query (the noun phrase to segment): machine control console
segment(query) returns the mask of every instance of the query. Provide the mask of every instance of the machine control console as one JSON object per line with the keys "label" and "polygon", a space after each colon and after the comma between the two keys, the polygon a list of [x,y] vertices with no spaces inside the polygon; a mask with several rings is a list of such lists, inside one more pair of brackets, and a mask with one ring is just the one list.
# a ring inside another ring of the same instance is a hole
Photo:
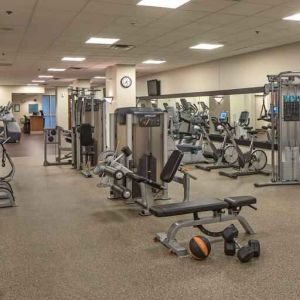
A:
{"label": "machine control console", "polygon": [[139,116],[139,126],[142,127],[159,127],[161,123],[160,119],[160,115],[155,114],[149,114],[145,115]]}

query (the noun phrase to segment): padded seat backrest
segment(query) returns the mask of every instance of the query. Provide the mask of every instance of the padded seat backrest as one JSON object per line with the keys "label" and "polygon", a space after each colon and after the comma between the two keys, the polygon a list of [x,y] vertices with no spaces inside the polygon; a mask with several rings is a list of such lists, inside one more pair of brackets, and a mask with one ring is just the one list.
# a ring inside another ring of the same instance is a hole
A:
{"label": "padded seat backrest", "polygon": [[87,123],[85,124],[80,125],[79,131],[80,135],[80,140],[81,146],[92,146],[93,144],[93,126],[90,124]]}
{"label": "padded seat backrest", "polygon": [[171,155],[168,160],[163,169],[161,173],[160,178],[163,182],[170,183],[173,179],[179,167],[181,162],[184,155],[181,151],[177,150],[175,150]]}

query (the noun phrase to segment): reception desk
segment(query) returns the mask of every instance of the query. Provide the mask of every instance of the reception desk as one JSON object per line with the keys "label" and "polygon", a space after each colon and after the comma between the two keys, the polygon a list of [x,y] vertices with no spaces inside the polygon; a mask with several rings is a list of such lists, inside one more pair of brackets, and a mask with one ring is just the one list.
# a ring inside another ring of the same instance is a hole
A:
{"label": "reception desk", "polygon": [[43,117],[41,116],[30,116],[30,133],[33,134],[42,134],[44,129],[43,121]]}

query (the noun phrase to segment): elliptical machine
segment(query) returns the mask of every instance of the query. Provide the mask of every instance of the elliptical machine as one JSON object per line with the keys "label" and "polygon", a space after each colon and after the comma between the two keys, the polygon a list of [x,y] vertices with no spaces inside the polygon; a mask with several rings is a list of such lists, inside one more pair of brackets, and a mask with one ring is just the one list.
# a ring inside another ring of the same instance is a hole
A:
{"label": "elliptical machine", "polygon": [[253,127],[249,127],[250,123],[249,111],[242,111],[239,118],[237,129],[237,138],[244,140],[248,138],[248,131],[253,129]]}
{"label": "elliptical machine", "polygon": [[171,154],[176,148],[182,152],[183,152],[184,156],[182,160],[182,164],[186,164],[209,163],[203,155],[202,152],[203,135],[198,124],[199,122],[199,116],[201,119],[202,112],[199,112],[198,107],[188,102],[184,99],[180,99],[182,104],[180,110],[176,113],[174,108],[164,105],[169,117],[168,147],[169,154]]}
{"label": "elliptical machine", "polygon": [[6,142],[12,143],[16,143],[20,141],[21,137],[21,130],[19,125],[16,121],[12,113],[12,106],[13,106],[12,102],[8,102],[7,106],[5,107],[1,107],[0,110],[0,119],[3,123],[3,127],[0,127],[0,131],[5,133],[4,135],[7,139],[9,136],[10,140]]}
{"label": "elliptical machine", "polygon": [[6,150],[5,145],[9,140],[11,138],[1,139],[0,144],[2,151],[1,166],[7,171],[6,169],[7,165],[7,160],[9,164],[9,171],[5,174],[0,176],[0,208],[3,208],[15,206],[15,199],[14,195],[13,190],[9,182],[13,179],[15,172],[15,167],[13,162]]}

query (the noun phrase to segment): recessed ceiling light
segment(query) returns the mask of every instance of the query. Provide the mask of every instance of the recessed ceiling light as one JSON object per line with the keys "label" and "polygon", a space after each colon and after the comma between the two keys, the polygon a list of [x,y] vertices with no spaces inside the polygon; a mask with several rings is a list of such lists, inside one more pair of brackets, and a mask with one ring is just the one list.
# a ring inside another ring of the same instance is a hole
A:
{"label": "recessed ceiling light", "polygon": [[106,79],[106,77],[102,76],[95,76],[94,79]]}
{"label": "recessed ceiling light", "polygon": [[295,13],[297,14],[294,14],[290,16],[283,18],[283,20],[299,21],[300,21],[300,13]]}
{"label": "recessed ceiling light", "polygon": [[168,8],[175,9],[192,0],[142,0],[136,5],[146,6],[150,6]]}
{"label": "recessed ceiling light", "polygon": [[33,83],[44,83],[46,81],[44,80],[32,80]]}
{"label": "recessed ceiling light", "polygon": [[87,59],[83,57],[64,57],[63,56],[62,61],[68,61],[77,62],[81,62]]}
{"label": "recessed ceiling light", "polygon": [[48,71],[53,72],[62,72],[66,70],[67,69],[61,68],[49,68]]}
{"label": "recessed ceiling light", "polygon": [[162,64],[166,62],[165,60],[150,60],[152,59],[144,61],[143,60],[143,64]]}
{"label": "recessed ceiling light", "polygon": [[38,84],[34,83],[31,83],[27,84],[27,86],[38,86]]}
{"label": "recessed ceiling light", "polygon": [[212,44],[200,43],[200,44],[190,47],[190,49],[208,50],[211,50],[223,47],[225,45],[221,44]]}
{"label": "recessed ceiling light", "polygon": [[90,44],[94,44],[107,45],[111,45],[119,41],[119,39],[113,38],[102,38],[92,37],[88,39],[85,43]]}
{"label": "recessed ceiling light", "polygon": [[55,76],[51,75],[40,75],[37,77],[42,78],[52,78]]}

